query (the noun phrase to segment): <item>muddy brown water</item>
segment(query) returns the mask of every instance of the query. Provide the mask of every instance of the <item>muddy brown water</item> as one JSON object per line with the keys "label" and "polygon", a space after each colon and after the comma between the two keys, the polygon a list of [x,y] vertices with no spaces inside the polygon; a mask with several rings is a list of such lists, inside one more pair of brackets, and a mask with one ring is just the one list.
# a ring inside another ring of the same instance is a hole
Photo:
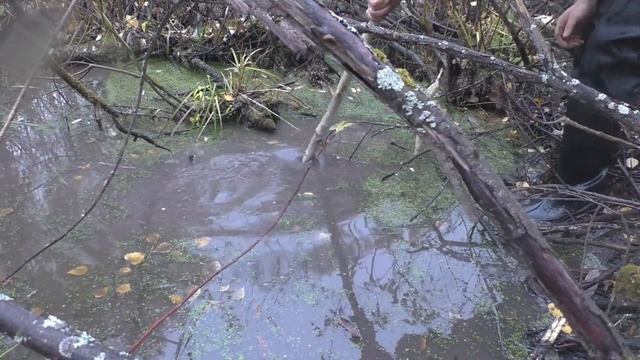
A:
{"label": "muddy brown water", "polygon": [[[519,266],[503,261],[504,255],[478,230],[468,239],[471,226],[455,208],[434,225],[382,228],[361,208],[366,199],[361,184],[379,168],[375,163],[349,162],[330,145],[275,231],[257,248],[209,284],[187,307],[168,320],[143,347],[140,357],[147,359],[482,359],[517,358],[523,354],[523,334],[540,313],[537,302],[525,290]],[[164,140],[175,152],[167,153],[139,142],[132,144],[122,168],[97,209],[78,229],[23,270],[7,289],[27,308],[58,316],[116,348],[126,349],[153,321],[172,306],[171,295],[182,296],[214,269],[216,260],[223,263],[237,254],[268,228],[295,189],[304,169],[297,161],[316,119],[293,119],[301,132],[281,123],[275,134],[266,134],[228,124],[218,138],[198,141],[190,135]],[[109,129],[99,133],[93,120],[93,112],[71,92],[41,94],[27,102],[16,124],[0,146],[0,208],[14,210],[0,218],[0,272],[6,273],[64,231],[88,208],[112,167],[123,138]],[[338,141],[355,146],[365,128],[354,127],[339,136]],[[128,265],[123,255],[135,251],[146,253],[145,262],[136,266]],[[40,358],[27,350],[18,348],[6,358]],[[88,265],[88,274],[74,277],[66,272],[78,265]],[[132,291],[119,296],[114,288],[129,283]],[[127,265],[134,270],[131,275],[118,275],[118,270]],[[95,291],[107,287],[106,296]]]}

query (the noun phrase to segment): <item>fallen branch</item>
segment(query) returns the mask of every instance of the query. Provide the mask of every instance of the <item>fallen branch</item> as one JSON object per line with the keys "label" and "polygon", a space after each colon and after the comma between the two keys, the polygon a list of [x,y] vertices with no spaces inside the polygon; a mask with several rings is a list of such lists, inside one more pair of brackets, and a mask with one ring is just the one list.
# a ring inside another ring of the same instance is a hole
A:
{"label": "fallen branch", "polygon": [[70,327],[63,321],[51,315],[45,319],[35,315],[23,308],[9,297],[0,293],[0,332],[22,345],[48,358],[55,359],[91,360],[99,359],[104,360],[124,360],[133,358],[123,351],[119,352],[102,344],[85,332],[76,330]]}
{"label": "fallen branch", "polygon": [[627,103],[613,99],[607,95],[584,84],[570,76],[558,68],[551,71],[540,73],[528,70],[495,57],[451,42],[427,36],[396,32],[365,23],[351,24],[359,32],[371,33],[383,39],[406,43],[423,45],[446,53],[456,57],[466,59],[486,66],[512,76],[522,81],[539,83],[567,93],[580,102],[594,108],[614,120],[618,121],[628,129],[636,133],[640,133],[640,111],[634,109]]}
{"label": "fallen branch", "polygon": [[277,6],[295,21],[297,29],[330,52],[355,76],[391,109],[401,116],[419,132],[435,149],[451,161],[463,180],[473,198],[507,239],[506,244],[517,250],[575,329],[584,337],[586,345],[594,358],[603,359],[632,358],[615,328],[609,326],[610,322],[589,296],[585,295],[565,270],[561,262],[556,258],[534,223],[524,213],[514,196],[453,121],[451,117],[437,103],[420,92],[415,92],[408,88],[394,69],[381,63],[362,42],[359,36],[348,29],[313,0],[271,0],[271,6]]}
{"label": "fallen branch", "polygon": [[48,63],[50,69],[86,100],[95,106],[99,108],[109,115],[113,123],[117,130],[125,134],[129,133],[134,137],[134,141],[138,138],[140,138],[152,145],[159,148],[169,151],[171,150],[157,143],[147,135],[134,130],[129,130],[120,123],[120,113],[109,105],[93,91],[58,64],[50,60]]}

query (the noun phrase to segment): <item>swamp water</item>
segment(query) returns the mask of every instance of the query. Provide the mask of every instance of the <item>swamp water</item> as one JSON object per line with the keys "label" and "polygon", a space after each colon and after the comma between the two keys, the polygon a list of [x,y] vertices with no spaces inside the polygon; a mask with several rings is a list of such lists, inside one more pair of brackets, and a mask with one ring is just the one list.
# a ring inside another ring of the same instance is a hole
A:
{"label": "swamp water", "polygon": [[[412,224],[409,220],[440,192],[443,182],[432,160],[420,160],[382,184],[381,177],[398,169],[398,163],[411,157],[411,152],[388,144],[392,141],[411,147],[412,137],[390,131],[364,142],[351,162],[347,159],[370,125],[358,124],[343,130],[328,147],[276,229],[263,243],[205,287],[198,297],[170,319],[146,342],[138,356],[150,359],[526,359],[525,330],[539,320],[540,306],[523,286],[524,274],[479,231],[475,231],[454,207],[451,194],[444,192],[427,212]],[[193,133],[157,140],[174,151],[169,153],[139,141],[131,143],[122,166],[96,210],[65,239],[26,267],[4,291],[32,310],[56,315],[117,349],[126,349],[150,324],[214,270],[217,262],[225,263],[246,248],[272,224],[298,184],[305,168],[297,161],[318,119],[300,117],[292,112],[285,115],[299,130],[280,122],[276,133],[266,134],[228,123],[220,133],[207,133],[198,141]],[[8,273],[45,244],[62,234],[92,203],[113,166],[123,138],[108,127],[100,133],[93,119],[93,110],[71,92],[47,87],[23,103],[21,115],[0,146],[0,272]],[[375,121],[392,117],[378,103],[355,89],[342,115],[343,119]],[[298,95],[320,114],[330,94],[300,89]],[[497,167],[507,170],[514,157],[494,147],[488,154]],[[7,354],[7,359],[41,358],[19,347]],[[143,252],[146,258],[140,265],[130,265],[122,256],[132,252]],[[67,273],[82,264],[89,269],[82,277]],[[16,93],[7,91],[0,100],[6,105]],[[88,80],[94,87],[104,86],[105,80]]]}

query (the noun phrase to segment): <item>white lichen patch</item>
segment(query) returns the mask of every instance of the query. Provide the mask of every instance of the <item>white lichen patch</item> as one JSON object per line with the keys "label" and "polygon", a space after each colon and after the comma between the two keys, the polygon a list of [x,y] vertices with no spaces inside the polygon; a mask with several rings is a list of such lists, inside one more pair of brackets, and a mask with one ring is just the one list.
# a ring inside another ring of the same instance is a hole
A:
{"label": "white lichen patch", "polygon": [[424,103],[418,99],[416,95],[413,91],[410,91],[406,93],[405,97],[405,101],[402,106],[403,110],[404,110],[406,115],[409,116],[413,114],[413,109],[415,108],[420,109],[424,108]]}
{"label": "white lichen patch", "polygon": [[617,109],[620,114],[627,115],[630,113],[630,108],[628,106],[624,105],[620,104],[622,105],[618,105]]}
{"label": "white lichen patch", "polygon": [[22,343],[26,341],[28,339],[25,337],[16,335],[13,340],[18,343]]}
{"label": "white lichen patch", "polygon": [[95,356],[93,360],[105,360],[106,358],[106,354],[103,352],[101,352],[101,353],[96,356]]}
{"label": "white lichen patch", "polygon": [[423,111],[419,117],[418,119],[420,123],[428,122],[431,118],[431,112],[427,111]]}
{"label": "white lichen patch", "polygon": [[596,97],[597,102],[598,101],[602,101],[606,100],[607,96],[605,94],[601,93]]}
{"label": "white lichen patch", "polygon": [[376,79],[378,87],[383,90],[388,90],[401,91],[405,85],[403,79],[391,68],[387,66],[379,70],[378,70]]}
{"label": "white lichen patch", "polygon": [[45,319],[42,325],[44,328],[48,328],[61,329],[65,327],[66,323],[58,318],[52,315],[49,315],[47,319]]}
{"label": "white lichen patch", "polygon": [[0,293],[0,301],[9,301],[13,300],[12,298],[4,294]]}
{"label": "white lichen patch", "polygon": [[342,17],[341,17],[333,12],[334,11],[330,11],[331,15],[335,18],[344,26],[351,32],[355,34],[359,35],[359,32],[353,27]]}
{"label": "white lichen patch", "polygon": [[71,344],[73,348],[77,348],[88,345],[91,342],[96,340],[90,335],[83,331],[80,335],[79,337],[75,337],[75,339]]}

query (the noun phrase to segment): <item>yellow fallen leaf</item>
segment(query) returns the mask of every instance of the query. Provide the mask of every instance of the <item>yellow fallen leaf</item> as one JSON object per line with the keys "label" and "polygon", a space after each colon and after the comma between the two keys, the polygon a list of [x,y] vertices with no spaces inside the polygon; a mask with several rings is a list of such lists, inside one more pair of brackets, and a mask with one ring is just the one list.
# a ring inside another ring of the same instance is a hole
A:
{"label": "yellow fallen leaf", "polygon": [[224,94],[223,96],[224,100],[230,102],[234,101],[235,98],[230,94]]}
{"label": "yellow fallen leaf", "polygon": [[567,323],[565,323],[560,330],[566,334],[570,335],[573,331],[572,327]]}
{"label": "yellow fallen leaf", "polygon": [[555,317],[555,318],[559,318],[563,317],[563,314],[560,309],[558,309],[554,303],[549,303],[548,305],[548,309],[551,315]]}
{"label": "yellow fallen leaf", "polygon": [[132,252],[125,255],[124,258],[128,262],[133,265],[137,265],[143,262],[145,257],[144,253],[140,252]]}
{"label": "yellow fallen leaf", "polygon": [[84,275],[88,272],[89,268],[85,265],[81,265],[74,268],[69,271],[68,272],[69,275],[79,276],[83,276]]}
{"label": "yellow fallen leaf", "polygon": [[108,293],[109,289],[106,287],[102,287],[97,289],[93,292],[94,298],[99,299],[105,297]]}
{"label": "yellow fallen leaf", "polygon": [[132,273],[132,269],[129,267],[123,267],[119,269],[117,274],[120,276],[126,276],[131,274]]}
{"label": "yellow fallen leaf", "polygon": [[183,299],[183,296],[176,294],[172,294],[174,295],[170,295],[169,297],[172,303],[172,304],[176,304],[180,303]]}
{"label": "yellow fallen leaf", "polygon": [[201,249],[205,247],[210,243],[212,239],[209,237],[202,237],[194,240],[197,248],[200,249]]}
{"label": "yellow fallen leaf", "polygon": [[129,293],[132,289],[131,285],[129,283],[125,283],[125,284],[118,285],[115,291],[119,295],[123,295]]}
{"label": "yellow fallen leaf", "polygon": [[0,218],[2,218],[11,214],[15,211],[14,210],[13,208],[0,208]]}

